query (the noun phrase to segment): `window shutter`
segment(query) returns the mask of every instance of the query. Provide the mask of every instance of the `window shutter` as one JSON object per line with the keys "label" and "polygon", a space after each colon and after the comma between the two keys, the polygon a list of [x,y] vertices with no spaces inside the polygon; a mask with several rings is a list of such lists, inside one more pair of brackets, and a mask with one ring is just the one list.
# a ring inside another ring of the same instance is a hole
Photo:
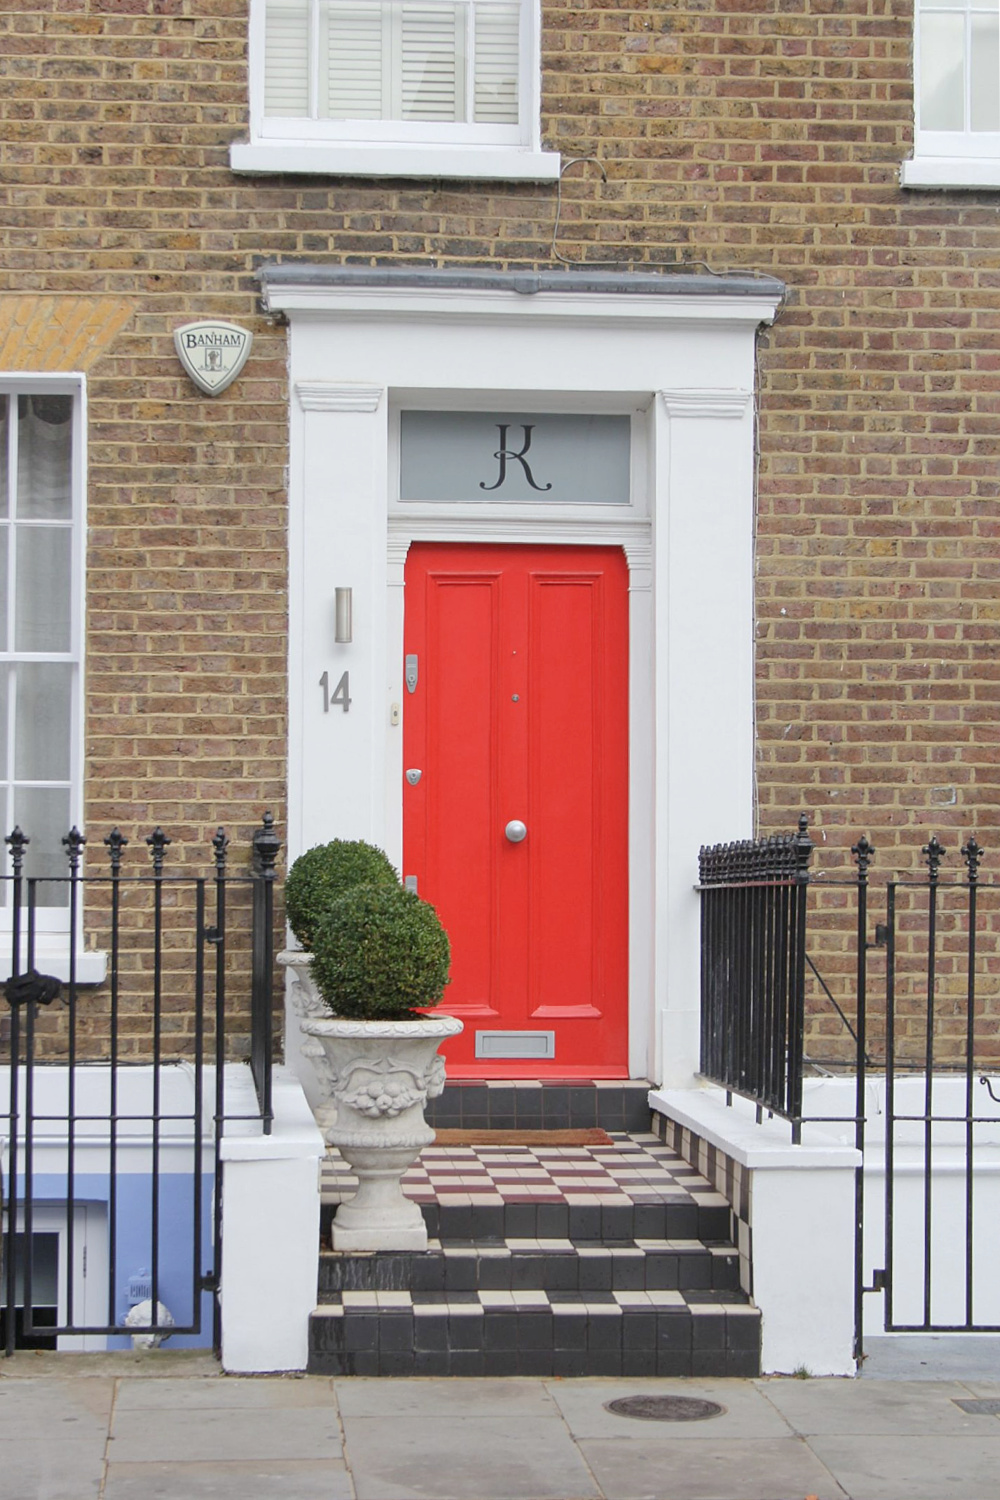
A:
{"label": "window shutter", "polygon": [[455,6],[403,4],[400,9],[397,86],[399,94],[400,117],[405,120],[428,121],[452,121],[465,119],[464,99],[465,57],[463,11]]}
{"label": "window shutter", "polygon": [[[517,125],[519,116],[520,0],[265,0],[264,114],[284,119],[387,120]],[[313,69],[318,73],[318,98],[313,98]],[[468,49],[476,53],[469,74]],[[318,46],[318,67],[310,49]]]}
{"label": "window shutter", "polygon": [[339,3],[334,0],[325,8],[326,36],[322,54],[326,59],[325,82],[327,98],[320,112],[333,119],[378,119],[383,117],[383,76],[385,45],[385,28],[390,8],[379,3]]}
{"label": "window shutter", "polygon": [[517,124],[519,115],[518,86],[519,64],[519,6],[515,3],[477,4],[475,15],[475,122],[490,124]]}
{"label": "window shutter", "polygon": [[264,109],[267,116],[309,117],[309,73],[308,69],[309,17],[308,0],[268,0],[265,21],[265,74]]}

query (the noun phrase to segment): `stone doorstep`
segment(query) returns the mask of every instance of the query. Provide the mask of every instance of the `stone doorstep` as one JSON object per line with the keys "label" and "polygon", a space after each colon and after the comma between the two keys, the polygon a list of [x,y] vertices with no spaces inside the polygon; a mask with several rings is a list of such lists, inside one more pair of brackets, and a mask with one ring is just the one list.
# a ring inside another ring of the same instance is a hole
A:
{"label": "stone doorstep", "polygon": [[750,1377],[760,1373],[760,1319],[757,1311],[740,1302],[688,1303],[677,1292],[650,1295],[675,1302],[594,1301],[557,1302],[540,1293],[521,1305],[484,1305],[478,1301],[373,1305],[362,1301],[318,1307],[310,1322],[309,1372],[323,1375],[576,1376],[642,1375]]}
{"label": "stone doorstep", "polygon": [[426,1113],[429,1124],[443,1128],[496,1129],[583,1128],[597,1126],[610,1131],[648,1131],[650,1127],[649,1080],[468,1080],[449,1080],[441,1096],[428,1102]]}

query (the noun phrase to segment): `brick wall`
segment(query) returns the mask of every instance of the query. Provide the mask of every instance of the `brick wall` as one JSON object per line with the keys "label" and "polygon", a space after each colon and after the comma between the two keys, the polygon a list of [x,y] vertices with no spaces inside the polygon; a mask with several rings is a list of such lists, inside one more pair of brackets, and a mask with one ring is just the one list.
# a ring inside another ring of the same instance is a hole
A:
{"label": "brick wall", "polygon": [[[563,185],[559,256],[594,264],[758,269],[786,279],[789,299],[774,329],[762,337],[758,585],[759,787],[762,831],[790,827],[800,808],[813,813],[821,864],[834,868],[863,828],[879,848],[877,871],[908,867],[930,830],[955,849],[956,831],[974,828],[989,847],[997,824],[997,583],[1000,302],[996,194],[902,192],[897,167],[911,149],[911,0],[686,0],[652,5],[545,0],[543,126],[546,145],[603,162],[572,167]],[[219,821],[246,839],[265,803],[283,820],[285,709],[285,333],[259,317],[252,269],[262,256],[445,265],[551,266],[556,186],[237,178],[228,171],[227,144],[246,135],[246,0],[0,0],[0,105],[5,206],[0,290],[17,298],[46,294],[101,303],[114,335],[91,345],[87,819],[94,829],[115,819],[206,840]],[[179,321],[204,314],[234,319],[254,329],[254,355],[238,383],[218,399],[201,398],[178,367],[170,334]],[[5,338],[5,360],[17,363],[17,338]]]}

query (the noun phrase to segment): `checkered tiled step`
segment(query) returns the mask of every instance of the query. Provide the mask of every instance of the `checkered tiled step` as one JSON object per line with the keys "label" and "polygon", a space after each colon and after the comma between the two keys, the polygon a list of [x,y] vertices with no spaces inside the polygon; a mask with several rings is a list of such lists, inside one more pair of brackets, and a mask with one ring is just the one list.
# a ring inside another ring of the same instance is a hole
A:
{"label": "checkered tiled step", "polygon": [[[722,1239],[729,1235],[729,1205],[723,1196],[654,1134],[617,1132],[609,1146],[430,1146],[402,1180],[405,1193],[420,1204],[431,1234],[443,1238],[568,1238],[572,1240],[687,1239]],[[322,1190],[324,1204],[335,1205],[353,1192],[356,1183],[346,1162],[332,1151],[324,1164]]]}
{"label": "checkered tiled step", "polygon": [[543,1292],[523,1292],[504,1302],[456,1295],[443,1302],[412,1302],[405,1292],[346,1293],[344,1303],[321,1306],[310,1321],[310,1372],[355,1375],[751,1376],[759,1373],[759,1313],[742,1302],[688,1303],[678,1292],[627,1292],[562,1302]]}
{"label": "checkered tiled step", "polygon": [[[759,1315],[739,1289],[739,1260],[731,1240],[729,1202],[655,1134],[618,1132],[606,1145],[429,1147],[404,1179],[404,1191],[421,1206],[431,1239],[426,1253],[320,1254],[319,1305],[310,1324],[310,1369],[318,1373],[370,1374],[745,1375],[759,1371]],[[324,1235],[338,1203],[353,1192],[354,1181],[344,1161],[331,1152],[322,1177]]]}
{"label": "checkered tiled step", "polygon": [[538,1288],[555,1296],[599,1294],[689,1293],[739,1290],[739,1262],[732,1244],[707,1245],[700,1241],[642,1241],[621,1245],[574,1244],[568,1240],[510,1240],[502,1243],[446,1244],[432,1241],[426,1253],[320,1254],[319,1291],[322,1302],[363,1295],[406,1293],[418,1301],[457,1292],[479,1294],[485,1306],[496,1294],[505,1299]]}

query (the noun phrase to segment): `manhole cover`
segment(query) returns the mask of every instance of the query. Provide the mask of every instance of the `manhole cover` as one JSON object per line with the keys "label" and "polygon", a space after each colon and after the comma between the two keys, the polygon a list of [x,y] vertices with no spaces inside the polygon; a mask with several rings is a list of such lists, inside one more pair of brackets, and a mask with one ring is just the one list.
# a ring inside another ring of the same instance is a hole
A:
{"label": "manhole cover", "polygon": [[605,1404],[606,1409],[614,1414],[647,1421],[669,1421],[678,1422],[704,1420],[725,1413],[725,1407],[710,1400],[691,1397],[671,1395],[649,1395],[618,1398]]}

